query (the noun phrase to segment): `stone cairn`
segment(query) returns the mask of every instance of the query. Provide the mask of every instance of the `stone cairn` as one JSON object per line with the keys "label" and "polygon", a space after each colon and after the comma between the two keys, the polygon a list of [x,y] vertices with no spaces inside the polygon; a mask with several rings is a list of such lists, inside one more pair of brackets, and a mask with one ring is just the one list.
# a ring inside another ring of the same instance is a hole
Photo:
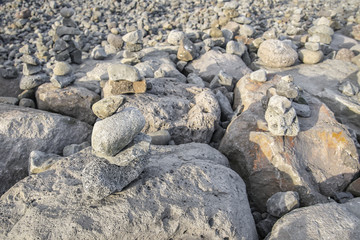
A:
{"label": "stone cairn", "polygon": [[64,61],[56,61],[53,70],[53,75],[50,80],[53,85],[59,88],[63,88],[66,87],[74,82],[76,78],[75,77],[72,73],[72,68],[70,64]]}
{"label": "stone cairn", "polygon": [[137,30],[128,33],[122,37],[122,39],[125,43],[125,50],[129,51],[130,52],[137,52],[143,49],[143,34],[141,30]]}
{"label": "stone cairn", "polygon": [[95,200],[100,200],[117,191],[120,191],[139,176],[146,166],[149,160],[148,155],[150,151],[150,147],[151,137],[140,132],[145,125],[145,119],[141,112],[135,108],[126,108],[122,111],[95,123],[92,134],[91,142],[93,152],[98,158],[86,165],[83,171],[82,178],[84,190],[87,196]]}
{"label": "stone cairn", "polygon": [[62,21],[62,25],[57,27],[55,33],[54,38],[54,42],[53,50],[55,53],[55,60],[60,61],[69,61],[72,63],[81,64],[82,60],[82,51],[78,48],[77,44],[73,39],[75,35],[80,35],[81,33],[76,24],[71,18],[74,14],[74,10],[71,8],[63,8],[60,12],[61,16],[63,17]]}

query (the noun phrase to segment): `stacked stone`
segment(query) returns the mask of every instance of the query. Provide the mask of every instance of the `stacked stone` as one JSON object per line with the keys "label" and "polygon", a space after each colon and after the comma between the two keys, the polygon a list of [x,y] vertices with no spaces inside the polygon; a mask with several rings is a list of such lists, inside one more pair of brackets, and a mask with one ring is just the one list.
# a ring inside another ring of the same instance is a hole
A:
{"label": "stacked stone", "polygon": [[75,77],[72,72],[72,68],[70,64],[64,61],[56,61],[54,67],[53,71],[53,75],[50,80],[53,85],[59,88],[64,88],[68,86],[74,82],[75,81]]}
{"label": "stacked stone", "polygon": [[299,9],[295,9],[291,17],[291,21],[288,26],[286,30],[286,34],[291,35],[296,35],[301,34],[304,32],[303,25],[303,19],[305,15],[303,12],[303,11],[300,7]]}
{"label": "stacked stone", "polygon": [[314,64],[318,63],[322,60],[324,55],[322,51],[320,49],[320,44],[317,42],[306,42],[305,44],[305,48],[300,50],[299,53],[299,57],[302,62],[306,64]]}
{"label": "stacked stone", "polygon": [[122,39],[125,43],[125,50],[129,51],[130,52],[137,52],[143,49],[143,34],[141,30],[137,30],[128,33],[122,37]]}
{"label": "stacked stone", "polygon": [[115,95],[130,93],[142,93],[146,92],[146,82],[141,76],[138,70],[134,67],[130,65],[124,64],[113,64],[108,67],[108,72],[109,80],[105,84],[103,89],[103,93],[104,97]]}
{"label": "stacked stone", "polygon": [[71,19],[75,11],[71,8],[64,8],[59,12],[63,18],[62,23],[64,25],[56,27],[56,32],[54,38],[55,43],[54,44],[53,49],[55,53],[55,59],[58,61],[69,61],[77,64],[81,64],[82,60],[82,51],[78,48],[77,44],[73,39],[75,35],[80,35],[80,31],[77,27],[76,23]]}
{"label": "stacked stone", "polygon": [[145,125],[145,118],[139,110],[134,108],[125,108],[124,110],[103,120],[97,122],[94,126],[91,140],[92,144],[93,154],[100,157],[86,165],[83,171],[82,178],[84,190],[86,194],[95,200],[100,200],[106,197],[116,191],[120,191],[139,176],[148,163],[148,155],[150,148],[151,137],[140,132]]}
{"label": "stacked stone", "polygon": [[31,90],[48,81],[49,79],[48,75],[44,72],[43,71],[42,67],[39,60],[34,56],[35,50],[33,49],[28,45],[24,45],[23,47],[19,49],[19,52],[23,54],[24,55],[20,58],[24,64],[23,65],[23,76],[20,81],[20,89],[23,90]]}

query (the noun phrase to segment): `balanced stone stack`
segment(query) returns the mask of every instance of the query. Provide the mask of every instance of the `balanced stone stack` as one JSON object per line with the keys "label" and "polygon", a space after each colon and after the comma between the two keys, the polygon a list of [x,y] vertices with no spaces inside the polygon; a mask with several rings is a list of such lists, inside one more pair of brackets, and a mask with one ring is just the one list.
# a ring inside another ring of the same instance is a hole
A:
{"label": "balanced stone stack", "polygon": [[137,31],[130,32],[123,36],[122,38],[125,43],[125,50],[132,52],[136,52],[140,51],[143,47],[143,34],[141,30],[135,30]]}
{"label": "balanced stone stack", "polygon": [[72,68],[70,64],[64,61],[56,61],[54,67],[53,71],[53,75],[50,80],[54,86],[59,87],[57,88],[62,88],[66,87],[75,81],[75,77],[72,73]]}
{"label": "balanced stone stack", "polygon": [[120,191],[139,176],[148,163],[148,156],[150,148],[151,137],[140,132],[145,125],[145,118],[139,110],[134,108],[125,108],[124,110],[103,120],[97,122],[94,126],[91,140],[92,144],[93,154],[99,157],[85,166],[82,176],[83,185],[85,193],[94,200],[100,200],[117,191]]}
{"label": "balanced stone stack", "polygon": [[23,54],[21,58],[22,62],[24,63],[23,66],[23,76],[20,81],[20,89],[23,90],[29,90],[33,89],[46,82],[50,79],[49,78],[47,74],[43,72],[43,70],[39,60],[34,56],[35,50],[33,49],[28,45],[24,45],[23,47],[19,49],[19,52]]}
{"label": "balanced stone stack", "polygon": [[124,64],[112,64],[107,68],[109,79],[105,84],[103,90],[103,94],[105,98],[112,95],[116,95],[130,93],[142,93],[146,92],[146,81],[141,76],[138,70],[134,67],[130,65]]}
{"label": "balanced stone stack", "polygon": [[64,8],[59,12],[63,18],[62,23],[64,25],[56,27],[56,32],[54,38],[55,43],[53,49],[55,53],[55,59],[58,61],[65,61],[69,60],[74,63],[81,64],[82,60],[82,51],[78,48],[77,43],[72,39],[76,35],[80,35],[81,33],[76,24],[71,18],[75,11],[71,8]]}
{"label": "balanced stone stack", "polygon": [[306,42],[305,44],[305,48],[300,50],[299,53],[299,57],[302,62],[306,64],[314,64],[319,63],[322,59],[324,55],[322,51],[320,49],[320,44],[317,42]]}
{"label": "balanced stone stack", "polygon": [[331,21],[325,18],[321,18],[314,21],[314,26],[309,29],[308,32],[311,36],[309,38],[309,42],[318,42],[324,44],[330,44],[332,40],[332,36],[334,33],[333,29],[330,27],[331,23]]}

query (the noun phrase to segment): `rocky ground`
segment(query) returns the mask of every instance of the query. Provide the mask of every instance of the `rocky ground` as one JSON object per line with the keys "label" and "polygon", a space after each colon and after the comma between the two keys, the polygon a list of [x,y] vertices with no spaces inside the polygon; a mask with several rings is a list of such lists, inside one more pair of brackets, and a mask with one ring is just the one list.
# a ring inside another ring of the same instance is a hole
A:
{"label": "rocky ground", "polygon": [[360,162],[360,2],[353,0],[310,0],[306,1],[256,0],[251,1],[219,0],[148,1],[144,0],[10,1],[2,0],[0,6],[0,239],[309,239],[360,239]]}

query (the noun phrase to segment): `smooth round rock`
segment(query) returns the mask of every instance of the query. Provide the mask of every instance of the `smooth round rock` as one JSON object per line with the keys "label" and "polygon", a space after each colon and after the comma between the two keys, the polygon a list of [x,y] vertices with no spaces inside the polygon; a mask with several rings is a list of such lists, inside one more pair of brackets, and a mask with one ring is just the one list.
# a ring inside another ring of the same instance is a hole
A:
{"label": "smooth round rock", "polygon": [[284,215],[294,209],[299,207],[300,203],[299,202],[299,195],[297,192],[291,191],[287,191],[289,192],[280,192],[276,193],[270,197],[267,201],[266,205],[267,207],[267,212],[273,216],[278,217],[280,217]]}
{"label": "smooth round rock", "polygon": [[74,9],[70,8],[66,8],[66,7],[60,10],[60,15],[65,18],[69,18],[73,16],[75,12]]}
{"label": "smooth round rock", "polygon": [[55,67],[54,65],[53,73],[57,76],[64,76],[70,74],[72,72],[72,68],[70,64],[64,61],[59,61],[55,62]]}
{"label": "smooth round rock", "polygon": [[287,44],[282,42],[282,41],[274,39],[270,39],[265,41],[260,45],[258,52],[258,55],[263,64],[269,67],[275,67],[279,68],[284,67],[288,67],[294,64],[298,57],[298,55],[296,51]]}
{"label": "smooth round rock", "polygon": [[320,51],[313,51],[306,49],[301,49],[299,52],[299,58],[303,63],[308,64],[314,64],[318,63],[322,60],[323,56],[323,52],[319,50]]}

